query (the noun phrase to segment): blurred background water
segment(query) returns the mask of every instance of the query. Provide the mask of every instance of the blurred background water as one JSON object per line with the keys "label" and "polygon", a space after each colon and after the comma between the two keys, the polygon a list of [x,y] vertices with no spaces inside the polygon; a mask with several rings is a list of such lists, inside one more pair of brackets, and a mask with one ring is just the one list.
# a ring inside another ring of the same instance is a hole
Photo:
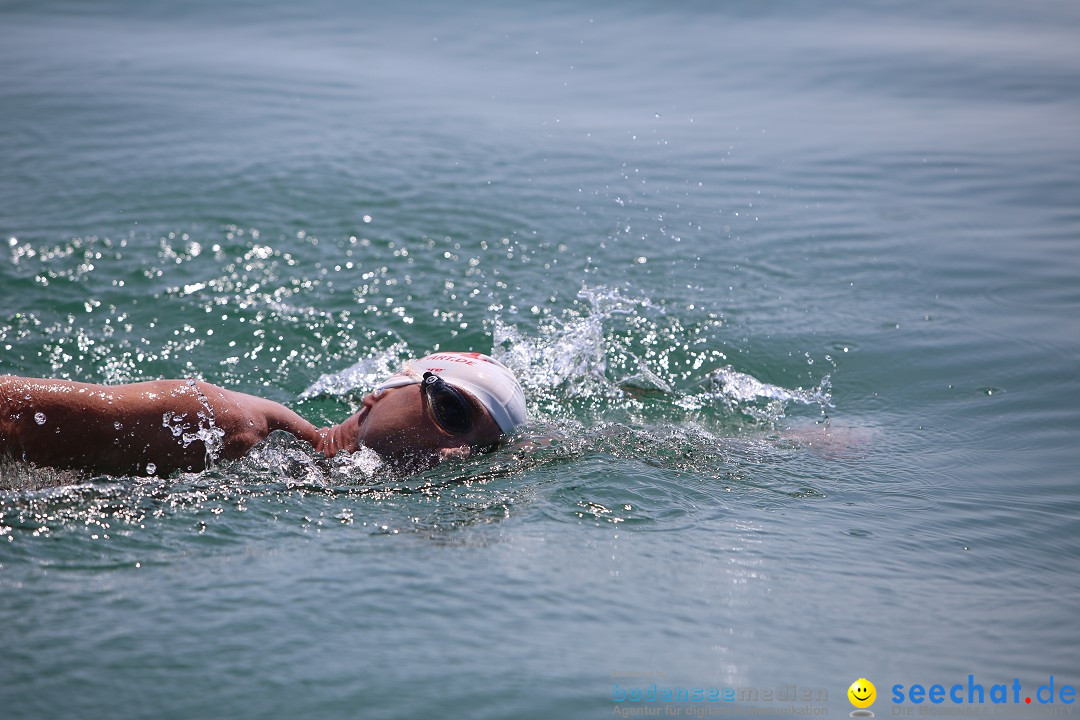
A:
{"label": "blurred background water", "polygon": [[99,1],[0,4],[0,372],[112,383],[189,375],[286,403],[316,423],[341,421],[373,382],[403,359],[442,348],[491,351],[522,374],[533,418],[521,438],[554,437],[553,445],[532,453],[517,446],[410,478],[391,477],[367,453],[319,465],[300,443],[276,436],[244,460],[173,478],[76,478],[5,464],[0,475],[0,703],[9,717],[610,717],[614,674],[659,672],[670,686],[826,688],[830,713],[847,714],[846,686],[860,676],[877,683],[883,713],[892,683],[1080,681],[1075,614],[1080,553],[1077,486],[1080,200],[1080,7],[1068,2],[654,3],[435,4]]}

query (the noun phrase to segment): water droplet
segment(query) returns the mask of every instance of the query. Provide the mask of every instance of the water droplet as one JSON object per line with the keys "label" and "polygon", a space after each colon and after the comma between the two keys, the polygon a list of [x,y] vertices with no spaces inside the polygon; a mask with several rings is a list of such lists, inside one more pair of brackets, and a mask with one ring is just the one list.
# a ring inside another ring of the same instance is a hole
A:
{"label": "water droplet", "polygon": [[113,424],[115,430],[119,431],[122,430],[123,426],[119,421],[115,421]]}
{"label": "water droplet", "polygon": [[47,419],[45,414],[41,412],[37,412],[34,416],[34,419],[37,425],[42,425],[46,423]]}
{"label": "water droplet", "polygon": [[156,472],[156,465],[153,463],[147,463],[146,467],[146,471],[148,475],[154,475]]}

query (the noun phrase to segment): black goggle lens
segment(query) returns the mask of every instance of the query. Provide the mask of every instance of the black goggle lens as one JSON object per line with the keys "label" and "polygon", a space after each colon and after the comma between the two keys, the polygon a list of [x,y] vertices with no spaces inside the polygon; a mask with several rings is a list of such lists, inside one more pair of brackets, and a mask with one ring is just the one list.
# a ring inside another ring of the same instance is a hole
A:
{"label": "black goggle lens", "polygon": [[422,386],[431,406],[435,421],[445,430],[453,434],[464,434],[472,428],[472,407],[468,400],[461,392],[433,373],[424,372]]}

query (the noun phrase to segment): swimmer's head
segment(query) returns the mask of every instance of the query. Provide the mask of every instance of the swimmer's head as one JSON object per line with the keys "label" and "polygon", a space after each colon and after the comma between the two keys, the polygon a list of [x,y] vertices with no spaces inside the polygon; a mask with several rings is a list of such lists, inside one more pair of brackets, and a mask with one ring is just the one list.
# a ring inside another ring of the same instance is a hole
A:
{"label": "swimmer's head", "polygon": [[387,389],[424,382],[425,373],[431,373],[450,385],[473,395],[490,414],[503,433],[510,433],[527,420],[524,393],[515,375],[505,365],[485,354],[473,352],[441,352],[407,363],[403,371],[392,376],[378,386],[374,392],[377,396]]}
{"label": "swimmer's head", "polygon": [[406,363],[402,371],[391,376],[364,398],[362,410],[347,422],[356,444],[369,447],[385,458],[413,469],[428,467],[447,457],[464,457],[474,450],[496,446],[503,437],[526,421],[525,399],[520,385],[512,372],[493,358],[480,353],[443,352]]}

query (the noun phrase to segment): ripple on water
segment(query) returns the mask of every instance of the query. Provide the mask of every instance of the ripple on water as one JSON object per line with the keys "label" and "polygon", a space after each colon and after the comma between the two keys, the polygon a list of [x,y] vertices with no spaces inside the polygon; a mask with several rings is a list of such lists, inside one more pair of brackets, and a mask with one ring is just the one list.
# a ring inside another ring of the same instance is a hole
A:
{"label": "ripple on water", "polygon": [[[96,542],[124,543],[143,532],[198,536],[200,543],[229,543],[266,532],[260,521],[301,533],[333,531],[335,527],[360,527],[374,534],[425,533],[435,538],[459,528],[523,517],[651,531],[674,531],[747,510],[788,508],[829,497],[827,473],[793,475],[784,468],[813,442],[777,433],[779,422],[790,409],[807,408],[812,416],[831,406],[827,373],[813,389],[789,388],[763,381],[734,366],[720,349],[721,319],[705,317],[700,322],[676,317],[648,297],[629,297],[615,288],[585,287],[570,307],[542,310],[535,328],[511,326],[495,316],[493,352],[521,376],[534,417],[527,431],[495,454],[449,463],[416,476],[402,477],[368,450],[327,460],[287,434],[276,433],[240,461],[218,463],[206,472],[159,478],[149,463],[144,478],[95,478],[90,483],[71,484],[72,477],[45,470],[6,471],[3,522],[8,538],[68,535]],[[212,278],[167,289],[163,296],[205,313],[224,301],[229,314],[272,312],[279,321],[313,323],[316,328],[340,318],[290,312],[275,305],[283,295],[272,289],[292,257],[261,244],[256,233],[230,232],[241,258],[182,235],[162,239],[162,272],[203,264]],[[299,395],[303,402],[343,401],[354,407],[358,396],[409,358],[427,351],[395,338],[339,371],[322,375]],[[195,438],[167,415],[162,422],[184,442]],[[256,341],[271,342],[262,328],[255,328]],[[318,348],[332,337],[315,330]],[[123,313],[114,307],[106,320],[121,320]],[[838,455],[847,451],[834,442],[829,447]],[[309,346],[298,357],[317,357]]]}
{"label": "ripple on water", "polygon": [[286,433],[276,433],[240,461],[222,463],[202,473],[181,473],[172,477],[105,478],[73,484],[74,475],[5,464],[2,525],[10,541],[62,536],[85,543],[129,547],[141,558],[147,554],[139,537],[204,536],[203,543],[230,544],[249,536],[275,532],[331,532],[336,527],[358,526],[373,534],[421,533],[438,538],[461,528],[516,518],[620,526],[636,531],[675,531],[711,520],[761,509],[789,508],[826,497],[821,480],[804,477],[791,479],[785,468],[793,449],[762,437],[750,440],[719,437],[707,431],[662,427],[641,430],[619,425],[604,425],[586,430],[578,425],[550,426],[544,436],[523,437],[515,444],[476,459],[452,461],[417,476],[396,476],[370,450],[326,459]]}

